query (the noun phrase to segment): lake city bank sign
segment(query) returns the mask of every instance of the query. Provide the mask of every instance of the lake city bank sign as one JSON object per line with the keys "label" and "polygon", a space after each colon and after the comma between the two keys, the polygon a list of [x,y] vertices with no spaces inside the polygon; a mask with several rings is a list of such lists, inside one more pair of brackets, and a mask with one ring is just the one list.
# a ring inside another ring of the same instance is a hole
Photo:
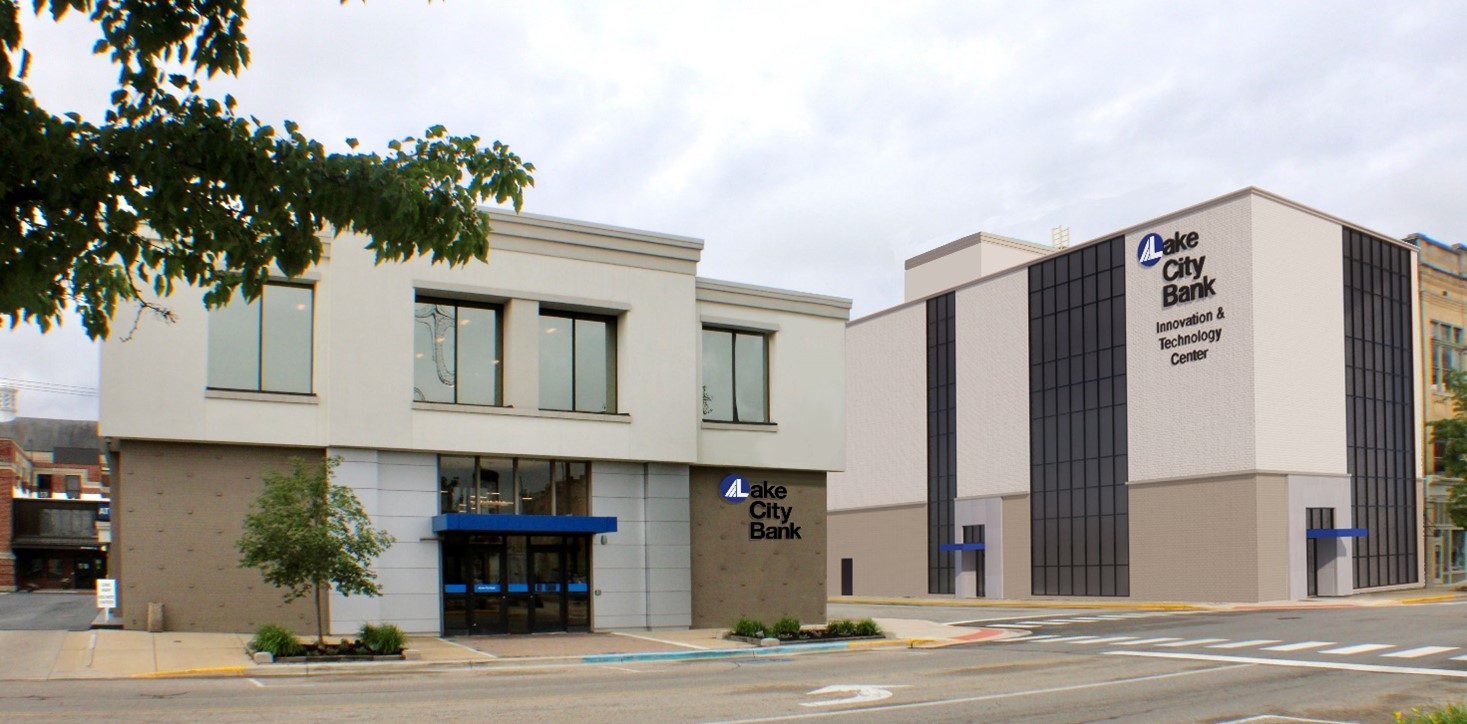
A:
{"label": "lake city bank sign", "polygon": [[746,478],[738,474],[729,474],[723,478],[720,484],[721,495],[725,502],[734,505],[748,503],[750,540],[802,540],[800,526],[789,523],[793,512],[792,506],[782,502],[788,498],[788,491],[785,485],[770,485],[768,481],[750,486]]}
{"label": "lake city bank sign", "polygon": [[[1162,289],[1161,309],[1166,310],[1211,298],[1218,294],[1217,279],[1209,274],[1206,254],[1196,252],[1202,240],[1197,231],[1184,232],[1176,231],[1168,239],[1155,232],[1145,234],[1137,248],[1137,261],[1144,268],[1151,268],[1160,263],[1163,279],[1166,283]],[[1223,334],[1222,325],[1208,326],[1225,319],[1225,309],[1220,305],[1214,309],[1201,310],[1155,323],[1158,345],[1173,366],[1205,361],[1213,345],[1219,342]]]}

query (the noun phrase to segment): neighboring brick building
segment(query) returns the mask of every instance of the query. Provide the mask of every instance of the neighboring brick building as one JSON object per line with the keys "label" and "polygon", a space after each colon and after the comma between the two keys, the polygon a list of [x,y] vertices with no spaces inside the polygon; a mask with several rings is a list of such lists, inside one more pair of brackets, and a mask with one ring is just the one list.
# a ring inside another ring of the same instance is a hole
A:
{"label": "neighboring brick building", "polygon": [[20,418],[0,424],[0,591],[27,588],[89,589],[96,578],[105,576],[105,551],[109,539],[107,526],[110,510],[108,475],[96,421]]}

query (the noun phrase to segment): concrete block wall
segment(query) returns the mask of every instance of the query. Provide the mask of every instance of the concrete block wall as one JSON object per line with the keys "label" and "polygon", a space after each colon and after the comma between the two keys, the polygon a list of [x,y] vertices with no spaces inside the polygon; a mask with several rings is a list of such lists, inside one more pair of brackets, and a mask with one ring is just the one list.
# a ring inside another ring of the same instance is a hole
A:
{"label": "concrete block wall", "polygon": [[593,577],[592,630],[682,628],[691,626],[691,550],[689,504],[689,467],[684,465],[596,461],[592,463],[591,486],[591,516],[616,516],[619,531],[593,537],[592,558]]}
{"label": "concrete block wall", "polygon": [[439,544],[434,538],[431,520],[438,512],[437,455],[430,453],[403,453],[351,448],[328,448],[328,455],[343,458],[333,481],[351,488],[376,526],[392,534],[397,541],[373,564],[383,595],[379,597],[331,595],[331,633],[341,635],[355,634],[363,623],[394,623],[407,633],[438,634],[441,630],[441,585]]}

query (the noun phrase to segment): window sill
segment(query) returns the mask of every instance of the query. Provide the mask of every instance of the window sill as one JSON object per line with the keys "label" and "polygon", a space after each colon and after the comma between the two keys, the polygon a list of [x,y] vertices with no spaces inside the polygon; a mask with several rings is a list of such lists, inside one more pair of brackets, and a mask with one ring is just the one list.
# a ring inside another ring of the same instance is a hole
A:
{"label": "window sill", "polygon": [[530,409],[522,409],[506,406],[461,405],[457,404],[414,401],[411,406],[416,410],[422,410],[461,413],[541,418],[582,420],[628,424],[632,422],[631,415],[623,413],[595,413]]}
{"label": "window sill", "polygon": [[731,430],[757,432],[777,433],[779,428],[777,423],[743,423],[712,421],[702,421],[702,429],[709,430]]}
{"label": "window sill", "polygon": [[319,404],[319,397],[314,394],[301,394],[231,390],[206,388],[205,397],[211,399],[223,399],[315,405]]}

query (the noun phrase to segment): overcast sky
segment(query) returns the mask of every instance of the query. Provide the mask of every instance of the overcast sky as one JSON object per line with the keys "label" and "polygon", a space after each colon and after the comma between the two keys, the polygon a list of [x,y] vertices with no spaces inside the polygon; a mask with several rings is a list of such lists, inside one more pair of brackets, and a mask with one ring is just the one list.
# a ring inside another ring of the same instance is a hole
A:
{"label": "overcast sky", "polygon": [[[335,149],[350,135],[373,149],[441,122],[452,132],[502,140],[539,168],[525,211],[704,238],[700,275],[853,298],[855,317],[901,302],[902,259],[979,230],[1048,243],[1052,226],[1069,226],[1075,243],[1252,184],[1394,236],[1420,231],[1450,243],[1467,241],[1467,51],[1467,14],[1458,2],[1215,3],[1135,2],[996,3],[520,2],[382,0],[341,5],[331,0],[250,0],[247,30],[253,62],[240,78],[211,82],[209,94],[234,93],[244,111],[273,124],[289,118]],[[24,17],[25,46],[34,53],[30,83],[45,108],[100,120],[116,71],[88,52],[98,32],[80,17],[60,23]],[[74,322],[43,336],[28,328],[0,333],[0,377],[95,387],[98,355]],[[21,392],[21,415],[95,418],[96,398]]]}

